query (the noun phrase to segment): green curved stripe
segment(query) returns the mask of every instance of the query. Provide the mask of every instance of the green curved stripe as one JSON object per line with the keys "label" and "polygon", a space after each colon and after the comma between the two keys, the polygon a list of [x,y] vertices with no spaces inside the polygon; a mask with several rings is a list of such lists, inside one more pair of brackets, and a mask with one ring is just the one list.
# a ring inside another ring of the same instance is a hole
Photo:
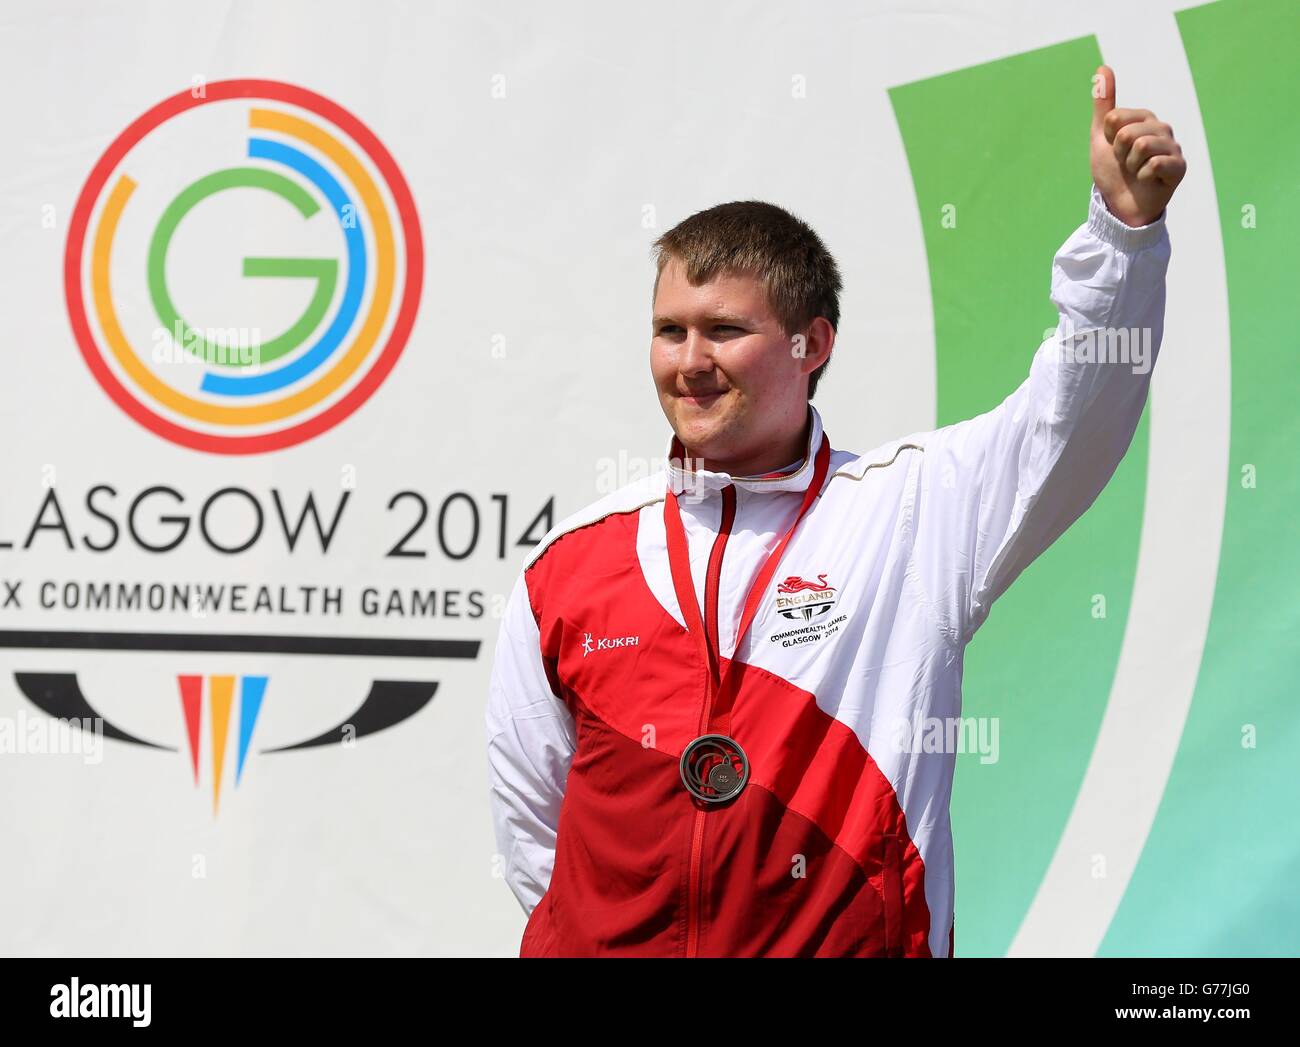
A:
{"label": "green curved stripe", "polygon": [[[1203,478],[1227,486],[1223,540],[1210,625],[1191,707],[1168,783],[1145,849],[1098,955],[1296,956],[1300,950],[1300,839],[1296,831],[1300,784],[1296,756],[1300,751],[1300,525],[1300,469],[1295,462],[1300,433],[1300,301],[1297,296],[1296,244],[1300,242],[1300,80],[1296,58],[1300,9],[1292,0],[1226,0],[1177,13],[1177,22],[1192,72],[1210,151],[1225,253],[1231,345],[1231,431],[1228,474]],[[1256,228],[1243,228],[1243,207],[1254,207]],[[1243,466],[1255,468],[1256,487],[1243,487]],[[1256,747],[1242,747],[1243,730],[1255,730]],[[1210,352],[1212,347],[1186,344],[1182,352]]]}
{"label": "green curved stripe", "polygon": [[[950,424],[993,408],[1026,378],[1035,348],[1059,319],[1049,297],[1052,257],[1065,239],[1086,220],[1091,182],[1087,141],[1091,115],[1090,78],[1101,60],[1096,39],[1087,37],[894,88],[890,94],[912,175],[925,239],[932,293],[938,376],[938,425]],[[1128,453],[1111,482],[1086,514],[999,599],[966,653],[963,715],[999,717],[1000,760],[981,765],[978,754],[959,754],[952,805],[956,854],[955,938],[957,955],[1002,955],[1007,950],[1045,874],[1081,784],[1110,692],[1131,600],[1144,501],[1148,425],[1145,413]],[[1092,617],[1094,593],[1106,597],[1106,618]],[[943,228],[944,206],[956,205],[956,228]]]}
{"label": "green curved stripe", "polygon": [[149,291],[160,322],[175,336],[180,332],[180,344],[206,362],[216,366],[262,366],[290,353],[317,329],[333,297],[338,269],[336,260],[297,258],[244,258],[243,275],[250,277],[306,278],[316,283],[310,302],[299,318],[282,334],[261,344],[252,362],[231,361],[221,346],[202,337],[179,315],[166,285],[166,256],[171,240],[184,217],[200,202],[218,192],[234,188],[256,188],[275,193],[294,206],[305,219],[319,211],[319,205],[301,186],[280,174],[260,168],[229,168],[208,175],[185,187],[164,211],[152,236],[147,264]]}

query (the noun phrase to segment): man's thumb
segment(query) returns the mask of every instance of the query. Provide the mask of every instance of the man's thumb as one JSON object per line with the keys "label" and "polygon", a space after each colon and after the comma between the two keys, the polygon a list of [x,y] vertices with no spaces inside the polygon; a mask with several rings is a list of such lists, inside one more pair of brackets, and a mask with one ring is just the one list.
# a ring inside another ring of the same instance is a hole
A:
{"label": "man's thumb", "polygon": [[1092,117],[1092,133],[1100,133],[1105,115],[1115,108],[1115,83],[1113,70],[1105,64],[1099,66],[1092,79],[1093,112]]}

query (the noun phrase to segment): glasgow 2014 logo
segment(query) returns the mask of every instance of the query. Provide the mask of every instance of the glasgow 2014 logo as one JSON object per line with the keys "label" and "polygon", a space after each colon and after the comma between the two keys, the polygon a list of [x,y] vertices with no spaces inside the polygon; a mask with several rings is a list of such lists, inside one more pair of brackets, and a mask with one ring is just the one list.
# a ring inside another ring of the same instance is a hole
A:
{"label": "glasgow 2014 logo", "polygon": [[[367,127],[342,107],[311,91],[275,80],[225,80],[171,96],[139,117],[106,149],[82,189],[71,220],[64,261],[65,297],[77,344],[95,378],[121,410],[167,442],[218,454],[253,454],[294,446],[325,431],[357,411],[391,371],[410,333],[419,304],[423,267],[420,226],[410,191],[391,155]],[[233,327],[219,321],[235,315],[256,325]],[[301,254],[284,255],[284,243],[300,244]],[[230,158],[214,171],[213,155]]]}

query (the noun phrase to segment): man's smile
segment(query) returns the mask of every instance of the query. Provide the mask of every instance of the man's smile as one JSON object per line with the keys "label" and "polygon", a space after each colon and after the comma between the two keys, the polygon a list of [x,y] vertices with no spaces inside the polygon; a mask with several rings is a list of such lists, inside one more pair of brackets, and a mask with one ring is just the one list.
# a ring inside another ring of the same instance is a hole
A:
{"label": "man's smile", "polygon": [[718,401],[729,390],[723,390],[705,394],[695,395],[682,395],[678,397],[684,402],[699,407],[709,407]]}

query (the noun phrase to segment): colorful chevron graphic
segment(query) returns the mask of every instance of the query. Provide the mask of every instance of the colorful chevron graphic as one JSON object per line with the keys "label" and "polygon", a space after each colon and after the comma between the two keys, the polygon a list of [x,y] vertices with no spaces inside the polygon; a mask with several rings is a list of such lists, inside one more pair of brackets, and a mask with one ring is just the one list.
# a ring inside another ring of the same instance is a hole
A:
{"label": "colorful chevron graphic", "polygon": [[180,675],[178,680],[182,710],[196,788],[200,785],[200,768],[202,712],[205,692],[208,700],[210,756],[214,816],[218,811],[236,689],[238,683],[238,720],[237,749],[234,781],[236,788],[241,781],[252,738],[265,694],[268,680],[267,676],[199,675]]}

